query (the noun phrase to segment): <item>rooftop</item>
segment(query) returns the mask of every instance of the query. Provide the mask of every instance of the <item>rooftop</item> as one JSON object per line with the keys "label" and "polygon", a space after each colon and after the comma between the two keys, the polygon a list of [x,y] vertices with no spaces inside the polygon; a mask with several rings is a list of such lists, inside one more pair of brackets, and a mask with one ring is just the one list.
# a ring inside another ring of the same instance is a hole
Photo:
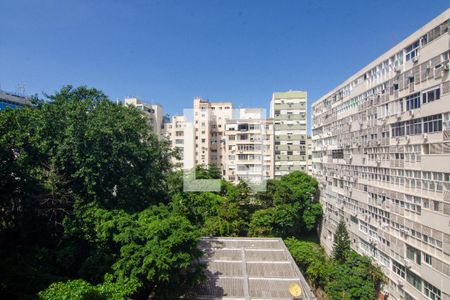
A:
{"label": "rooftop", "polygon": [[302,290],[302,299],[315,299],[307,283],[286,247],[282,239],[278,238],[202,238],[200,244],[201,249],[204,253],[203,260],[207,265],[206,270],[207,280],[195,289],[195,293],[184,299],[232,299],[236,300],[263,299],[293,299],[288,288],[291,283],[296,283],[300,285]]}

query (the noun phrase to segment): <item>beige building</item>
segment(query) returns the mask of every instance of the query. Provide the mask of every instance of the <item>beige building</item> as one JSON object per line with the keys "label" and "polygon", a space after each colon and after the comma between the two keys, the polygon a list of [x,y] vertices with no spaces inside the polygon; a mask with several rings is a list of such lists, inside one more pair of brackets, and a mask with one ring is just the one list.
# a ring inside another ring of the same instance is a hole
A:
{"label": "beige building", "polygon": [[279,177],[287,174],[295,170],[301,170],[306,172],[306,150],[307,128],[307,93],[304,91],[289,91],[283,92],[273,93],[272,99],[270,105],[270,117],[273,118],[275,151],[274,166],[275,164],[274,176]]}
{"label": "beige building", "polygon": [[383,269],[389,281],[384,288],[390,299],[450,299],[450,105],[449,49],[450,41],[449,28],[450,8],[316,101],[312,106],[313,158],[313,175],[319,180],[321,188],[321,199],[325,214],[322,225],[321,242],[328,252],[332,252],[334,232],[341,218],[346,222],[351,238],[353,249],[372,258]]}
{"label": "beige building", "polygon": [[148,104],[143,102],[139,99],[135,97],[131,98],[125,98],[124,104],[128,106],[133,106],[142,111],[148,116],[148,122],[151,127],[153,132],[159,137],[163,136],[164,114],[162,106],[158,104]]}
{"label": "beige building", "polygon": [[267,120],[265,110],[257,108],[251,109],[234,109],[234,115],[232,119],[226,121],[223,143],[224,149],[224,154],[222,158],[223,173],[223,177],[229,181],[236,183],[243,180],[256,185],[261,184],[268,179],[273,178],[273,144],[274,146],[273,124],[272,120]]}
{"label": "beige building", "polygon": [[195,132],[195,164],[207,166],[212,165],[216,165],[220,167],[223,156],[223,148],[221,144],[221,140],[224,135],[226,120],[232,118],[233,111],[232,102],[212,102],[199,98],[195,98],[193,104],[193,116]]}

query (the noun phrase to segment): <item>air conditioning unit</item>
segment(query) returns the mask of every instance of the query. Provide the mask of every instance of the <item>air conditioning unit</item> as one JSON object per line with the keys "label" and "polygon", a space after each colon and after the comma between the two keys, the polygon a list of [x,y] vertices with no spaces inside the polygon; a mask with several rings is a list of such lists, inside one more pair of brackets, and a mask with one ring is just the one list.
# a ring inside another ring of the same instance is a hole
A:
{"label": "air conditioning unit", "polygon": [[413,63],[417,63],[419,61],[418,56],[416,56],[412,58]]}
{"label": "air conditioning unit", "polygon": [[401,71],[401,67],[400,66],[396,66],[394,70],[396,73],[400,73]]}
{"label": "air conditioning unit", "polygon": [[424,140],[428,140],[428,134],[427,133],[423,133],[423,138]]}
{"label": "air conditioning unit", "polygon": [[410,263],[411,262],[405,259],[404,262],[405,267],[409,269],[412,267],[412,264]]}
{"label": "air conditioning unit", "polygon": [[448,62],[444,62],[443,69],[443,71],[449,71],[450,67],[450,61],[446,61]]}
{"label": "air conditioning unit", "polygon": [[413,117],[414,117],[414,110],[410,110],[409,113],[410,116]]}
{"label": "air conditioning unit", "polygon": [[399,279],[397,283],[398,287],[402,288],[404,285],[402,281],[402,280]]}

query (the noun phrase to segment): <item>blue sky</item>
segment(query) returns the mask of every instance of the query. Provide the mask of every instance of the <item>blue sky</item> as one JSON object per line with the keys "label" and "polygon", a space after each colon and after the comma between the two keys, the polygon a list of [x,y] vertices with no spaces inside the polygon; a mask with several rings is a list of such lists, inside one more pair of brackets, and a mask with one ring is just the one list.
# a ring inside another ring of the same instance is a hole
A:
{"label": "blue sky", "polygon": [[193,97],[198,96],[215,101],[232,101],[236,106],[268,108],[272,92],[293,89],[307,90],[309,94],[309,105],[318,98],[446,9],[449,3],[441,0],[425,1],[287,1],[255,1],[211,0],[155,1],[79,0],[75,1],[21,0],[0,0],[0,88],[14,92],[19,83],[24,83],[28,94],[53,92],[66,84],[91,86],[101,89],[113,100],[135,95],[146,101],[161,103],[169,114],[182,113],[183,108],[191,107]]}

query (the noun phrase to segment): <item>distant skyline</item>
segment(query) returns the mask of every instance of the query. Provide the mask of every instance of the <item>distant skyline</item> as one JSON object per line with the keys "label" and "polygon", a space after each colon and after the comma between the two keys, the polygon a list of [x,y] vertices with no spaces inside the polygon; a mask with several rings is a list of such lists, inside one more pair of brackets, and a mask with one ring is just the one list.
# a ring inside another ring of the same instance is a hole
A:
{"label": "distant skyline", "polygon": [[3,13],[0,22],[0,89],[15,92],[18,85],[24,83],[27,94],[53,93],[64,85],[85,85],[100,89],[113,100],[122,100],[127,96],[136,96],[145,102],[160,103],[168,114],[182,114],[184,108],[191,108],[193,97],[197,96],[214,101],[232,101],[235,106],[268,108],[272,92],[305,89],[308,93],[308,110],[314,101],[448,8],[448,1],[312,1],[117,1],[52,1],[2,0],[0,9]]}

